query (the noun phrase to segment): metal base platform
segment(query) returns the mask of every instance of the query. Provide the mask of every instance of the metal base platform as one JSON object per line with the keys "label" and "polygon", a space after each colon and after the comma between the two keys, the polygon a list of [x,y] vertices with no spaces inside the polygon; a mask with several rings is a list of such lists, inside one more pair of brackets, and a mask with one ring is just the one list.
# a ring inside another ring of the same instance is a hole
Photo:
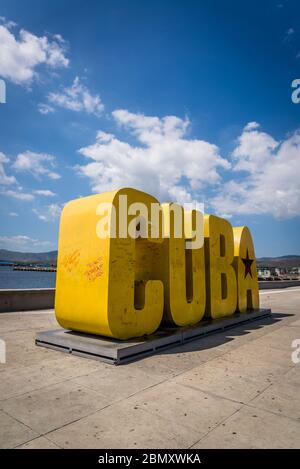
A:
{"label": "metal base platform", "polygon": [[157,330],[154,334],[133,339],[123,341],[100,336],[87,334],[66,330],[62,328],[48,331],[38,332],[36,338],[36,345],[41,346],[87,358],[96,359],[113,364],[117,365],[138,359],[151,354],[198,339],[209,334],[220,332],[223,330],[237,326],[243,323],[263,318],[271,315],[271,309],[261,309],[241,314],[236,313],[230,317],[212,320],[205,320],[193,326],[187,327],[163,327]]}

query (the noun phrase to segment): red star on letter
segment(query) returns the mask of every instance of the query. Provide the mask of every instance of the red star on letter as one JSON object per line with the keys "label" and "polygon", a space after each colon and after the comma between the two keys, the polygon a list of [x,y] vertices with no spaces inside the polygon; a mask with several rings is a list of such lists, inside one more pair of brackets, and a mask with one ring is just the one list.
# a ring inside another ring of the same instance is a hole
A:
{"label": "red star on letter", "polygon": [[248,250],[247,248],[247,253],[246,258],[242,258],[242,262],[244,263],[245,268],[244,279],[249,274],[251,278],[252,278],[251,266],[254,260],[249,258],[249,255]]}

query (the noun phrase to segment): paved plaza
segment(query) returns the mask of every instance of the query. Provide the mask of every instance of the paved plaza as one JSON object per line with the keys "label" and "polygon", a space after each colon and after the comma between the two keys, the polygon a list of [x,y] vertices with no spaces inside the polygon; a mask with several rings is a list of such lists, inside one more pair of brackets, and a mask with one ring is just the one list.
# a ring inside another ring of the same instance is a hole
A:
{"label": "paved plaza", "polygon": [[293,340],[300,339],[300,287],[281,290],[260,291],[261,307],[272,307],[272,316],[222,332],[126,365],[115,366],[35,346],[35,332],[57,328],[53,310],[0,314],[0,338],[6,342],[6,364],[0,364],[0,448],[300,448],[300,364],[294,364],[291,358]]}

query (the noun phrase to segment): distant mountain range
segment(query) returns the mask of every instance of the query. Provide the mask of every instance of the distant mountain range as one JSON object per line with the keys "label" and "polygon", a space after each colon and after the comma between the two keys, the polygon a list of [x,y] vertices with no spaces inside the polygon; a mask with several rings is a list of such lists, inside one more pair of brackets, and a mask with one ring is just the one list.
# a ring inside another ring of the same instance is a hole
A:
{"label": "distant mountain range", "polygon": [[285,268],[300,267],[300,256],[298,255],[286,255],[288,256],[274,257],[269,257],[257,258],[257,265],[261,266],[270,267],[278,267]]}
{"label": "distant mountain range", "polygon": [[[57,258],[57,251],[53,251],[40,253],[29,253],[23,252],[11,251],[0,249],[0,262],[25,263],[35,263],[56,264]],[[257,258],[257,263],[259,266],[272,267],[280,267],[285,268],[300,267],[300,255],[286,255],[288,256],[274,257],[269,257]]]}
{"label": "distant mountain range", "polygon": [[33,253],[23,252],[11,251],[3,249],[0,249],[0,262],[23,263],[39,263],[52,264],[56,264],[57,258],[57,251],[44,252],[40,253]]}

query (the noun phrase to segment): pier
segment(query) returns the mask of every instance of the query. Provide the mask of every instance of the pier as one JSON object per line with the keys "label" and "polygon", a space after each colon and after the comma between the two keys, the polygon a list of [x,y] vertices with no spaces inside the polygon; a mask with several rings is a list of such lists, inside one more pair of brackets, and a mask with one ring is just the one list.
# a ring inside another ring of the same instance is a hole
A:
{"label": "pier", "polygon": [[13,270],[20,271],[28,271],[45,272],[56,272],[56,267],[49,267],[31,266],[15,266],[14,265]]}

